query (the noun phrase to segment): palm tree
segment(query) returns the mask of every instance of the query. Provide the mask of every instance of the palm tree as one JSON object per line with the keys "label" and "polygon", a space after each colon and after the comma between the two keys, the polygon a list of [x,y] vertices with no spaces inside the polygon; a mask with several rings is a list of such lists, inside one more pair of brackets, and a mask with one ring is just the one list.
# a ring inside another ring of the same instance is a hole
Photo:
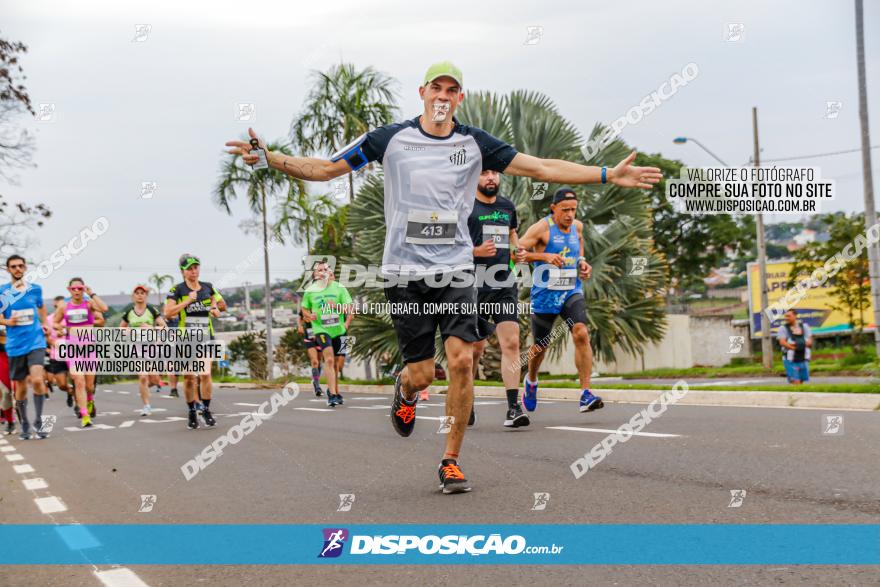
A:
{"label": "palm tree", "polygon": [[[274,355],[272,348],[272,303],[269,264],[269,243],[268,198],[277,198],[279,194],[285,194],[289,201],[296,194],[306,194],[305,185],[303,181],[271,168],[260,169],[256,170],[247,165],[237,156],[231,155],[224,159],[221,165],[221,174],[214,192],[214,200],[217,205],[231,215],[230,203],[236,198],[239,189],[244,191],[251,212],[261,215],[264,256],[265,298],[266,328],[267,332],[266,341],[267,371],[269,380],[273,377]],[[277,142],[266,146],[269,150],[291,156],[290,147],[285,143]]]}
{"label": "palm tree", "polygon": [[157,273],[154,273],[148,277],[148,283],[154,284],[156,289],[158,300],[157,305],[162,306],[162,291],[165,283],[173,283],[174,277],[167,274],[161,275]]}
{"label": "palm tree", "polygon": [[[591,339],[596,355],[604,361],[613,361],[617,348],[636,355],[644,343],[661,340],[665,330],[664,302],[660,293],[665,282],[663,259],[653,251],[649,201],[642,191],[608,185],[575,188],[581,198],[577,216],[584,224],[585,254],[593,267],[592,278],[584,282]],[[464,123],[479,126],[522,151],[536,156],[584,162],[579,147],[585,142],[573,124],[563,117],[550,99],[539,93],[518,91],[501,97],[491,93],[470,93],[455,115]],[[359,192],[349,215],[349,229],[358,236],[358,244],[351,263],[380,263],[385,233],[382,183],[379,177],[369,179]],[[528,226],[549,213],[549,199],[532,200],[532,180],[504,175],[501,193],[516,203],[522,234]],[[388,317],[376,317],[372,320],[353,323],[353,334],[359,338],[355,354],[377,358],[376,349],[390,349],[395,359],[399,359]],[[618,139],[598,153],[588,164],[613,166],[631,151]],[[648,257],[648,269],[641,275],[630,275],[631,257]],[[560,356],[568,337],[560,337],[551,346],[550,356]],[[525,332],[530,326],[524,316],[520,321]],[[603,131],[598,124],[590,135],[595,136]],[[368,297],[382,295],[374,290],[365,292]],[[550,184],[546,193],[552,193],[558,186]],[[386,331],[378,328],[380,321],[387,326]],[[521,294],[527,299],[528,291],[523,288]]]}
{"label": "palm tree", "polygon": [[[397,109],[394,88],[396,81],[371,67],[357,70],[353,64],[341,63],[324,72],[314,71],[312,75],[315,82],[307,98],[304,110],[291,124],[291,137],[298,151],[305,153],[332,153],[353,141],[364,133],[376,127],[390,123],[394,119]],[[354,175],[348,173],[350,202],[354,199]]]}
{"label": "palm tree", "polygon": [[292,186],[286,199],[280,203],[277,212],[279,219],[273,227],[275,237],[283,242],[284,235],[288,233],[296,244],[305,244],[307,254],[311,254],[313,249],[313,239],[323,233],[327,221],[336,211],[336,207],[331,198],[326,195],[314,196]]}

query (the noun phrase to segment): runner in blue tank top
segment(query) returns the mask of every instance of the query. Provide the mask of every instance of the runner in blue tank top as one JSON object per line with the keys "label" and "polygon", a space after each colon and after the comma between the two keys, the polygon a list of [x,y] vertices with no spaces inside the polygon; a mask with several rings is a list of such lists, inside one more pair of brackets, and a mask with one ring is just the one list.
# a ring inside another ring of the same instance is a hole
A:
{"label": "runner in blue tank top", "polygon": [[575,218],[577,207],[577,196],[571,188],[561,188],[555,193],[551,207],[552,214],[532,225],[520,240],[520,246],[528,251],[526,260],[534,263],[533,284],[531,289],[533,345],[529,352],[528,372],[524,381],[523,403],[528,411],[534,411],[537,405],[538,371],[552,338],[553,325],[558,316],[567,323],[575,344],[575,361],[581,385],[580,412],[588,412],[604,407],[602,400],[590,392],[590,377],[592,370],[592,353],[587,326],[586,309],[581,278],[589,278],[592,268],[585,260],[582,236],[583,224]]}

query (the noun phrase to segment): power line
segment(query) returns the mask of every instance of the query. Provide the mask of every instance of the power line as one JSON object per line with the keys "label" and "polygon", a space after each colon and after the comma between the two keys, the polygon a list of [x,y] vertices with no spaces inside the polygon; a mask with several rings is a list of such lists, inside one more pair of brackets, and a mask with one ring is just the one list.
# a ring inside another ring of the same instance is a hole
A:
{"label": "power line", "polygon": [[[819,158],[849,153],[860,152],[861,148],[844,150],[807,155],[770,159],[763,159],[763,163],[787,161],[802,159],[808,159]],[[870,149],[875,149],[880,148],[880,145],[875,145],[870,147]]]}

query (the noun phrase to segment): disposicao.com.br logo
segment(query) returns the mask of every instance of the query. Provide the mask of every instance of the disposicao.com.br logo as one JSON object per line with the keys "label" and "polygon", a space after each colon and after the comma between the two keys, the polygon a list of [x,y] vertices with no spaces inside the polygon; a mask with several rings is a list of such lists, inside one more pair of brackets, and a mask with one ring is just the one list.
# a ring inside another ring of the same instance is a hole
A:
{"label": "disposicao.com.br logo", "polygon": [[338,557],[343,551],[346,540],[350,538],[349,555],[405,555],[409,554],[436,555],[509,555],[532,554],[560,554],[565,546],[550,545],[540,546],[528,546],[524,537],[520,535],[503,536],[497,533],[486,535],[479,534],[475,535],[351,535],[346,528],[324,528],[323,533],[323,546],[318,558]]}

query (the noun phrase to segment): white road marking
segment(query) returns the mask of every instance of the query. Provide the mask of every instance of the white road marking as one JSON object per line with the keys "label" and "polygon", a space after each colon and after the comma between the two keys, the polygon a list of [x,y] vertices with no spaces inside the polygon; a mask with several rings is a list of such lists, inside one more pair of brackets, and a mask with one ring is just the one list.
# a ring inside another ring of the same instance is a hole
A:
{"label": "white road marking", "polygon": [[[419,419],[442,421],[446,420],[446,417],[432,416],[423,416],[417,415],[416,418]],[[390,418],[390,413],[389,416]]]}
{"label": "white road marking", "polygon": [[170,416],[162,420],[156,420],[148,418],[144,418],[140,419],[140,422],[147,423],[165,423],[170,422],[183,421],[188,418],[174,416]]}
{"label": "white road marking", "polygon": [[52,496],[37,498],[33,500],[43,514],[49,514],[67,511],[67,507],[58,497]]}
{"label": "white road marking", "polygon": [[104,571],[94,571],[95,575],[105,587],[148,587],[148,585],[143,581],[131,570],[127,568],[122,567]]}
{"label": "white road marking", "polygon": [[334,411],[334,409],[328,408],[314,408],[296,407],[295,410],[311,411],[322,412],[330,412]]}
{"label": "white road marking", "polygon": [[130,394],[130,392],[126,391],[117,391],[117,393],[122,394]]}
{"label": "white road marking", "polygon": [[34,471],[33,467],[27,463],[22,465],[15,465],[14,468],[15,472],[21,474],[29,473],[33,473]]}
{"label": "white road marking", "polygon": [[384,410],[388,410],[389,406],[385,405],[383,406],[350,406],[349,409],[356,409],[375,410],[380,409]]}
{"label": "white road marking", "polygon": [[380,400],[389,399],[391,398],[380,397],[382,396],[379,396],[375,397],[350,397],[347,399],[362,401],[369,401]]}
{"label": "white road marking", "polygon": [[[154,412],[164,412],[168,410],[164,408],[152,408],[153,413]],[[136,413],[140,413],[142,409],[133,409],[132,412]],[[102,412],[105,414],[109,414],[111,412]]]}
{"label": "white road marking", "polygon": [[105,390],[101,390],[105,393],[114,393],[114,391],[109,389],[103,389]]}
{"label": "white road marking", "polygon": [[102,411],[101,414],[102,416],[111,415],[120,415],[121,413],[122,412],[112,411]]}
{"label": "white road marking", "polygon": [[252,407],[259,407],[263,404],[247,403],[235,403],[233,404],[237,406]]}
{"label": "white road marking", "polygon": [[0,445],[4,445],[8,444],[8,441],[4,439],[0,439]]}
{"label": "white road marking", "polygon": [[17,449],[16,448],[12,446],[0,446],[0,452],[13,452]]}
{"label": "white road marking", "polygon": [[[617,434],[619,430],[609,429],[564,426],[554,426],[552,427],[545,427],[548,429],[585,432],[592,432],[608,434]],[[659,438],[670,438],[679,437],[682,435],[676,434],[643,432],[642,432],[633,432],[632,435],[637,436]]]}
{"label": "white road marking", "polygon": [[46,489],[49,486],[43,478],[30,478],[22,480],[25,489],[30,490]]}
{"label": "white road marking", "polygon": [[125,428],[130,427],[135,423],[135,420],[128,420],[123,422],[117,427],[121,428]]}
{"label": "white road marking", "polygon": [[19,454],[12,454],[10,455],[6,455],[6,460],[12,462],[24,460],[23,456]]}

